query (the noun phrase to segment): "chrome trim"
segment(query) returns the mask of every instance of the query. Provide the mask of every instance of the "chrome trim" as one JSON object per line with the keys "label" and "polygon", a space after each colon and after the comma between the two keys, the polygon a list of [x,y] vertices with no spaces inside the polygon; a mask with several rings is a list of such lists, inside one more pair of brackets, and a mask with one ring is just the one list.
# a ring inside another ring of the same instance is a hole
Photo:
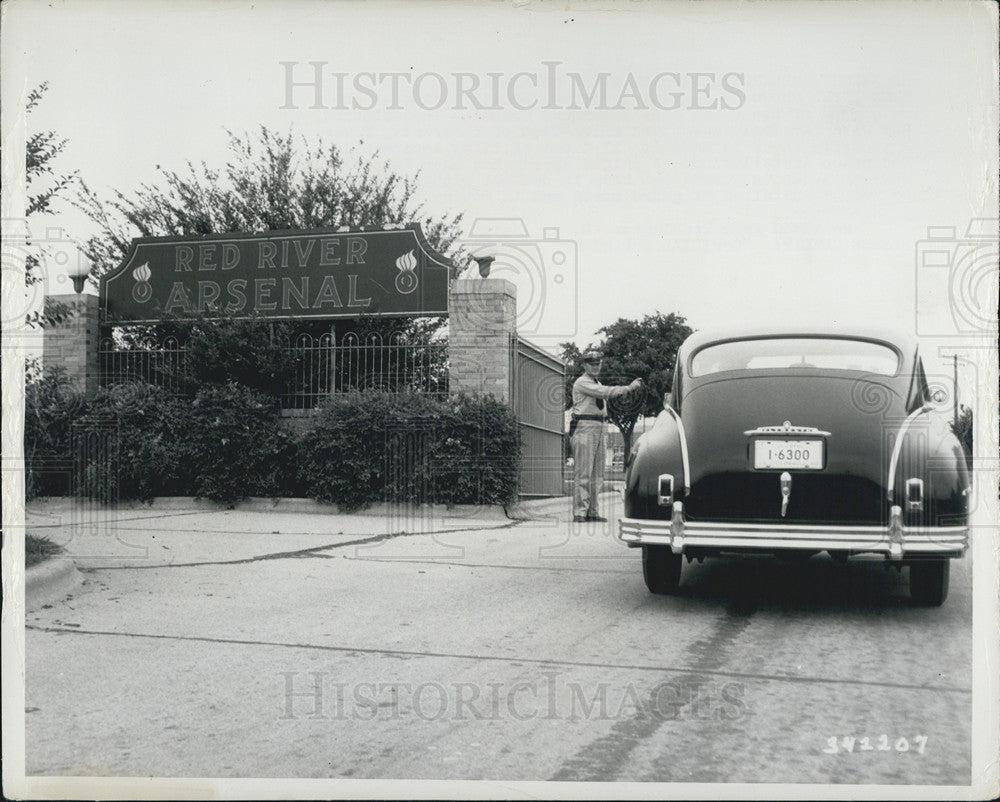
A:
{"label": "chrome trim", "polygon": [[781,518],[785,517],[790,499],[792,483],[792,478],[790,473],[786,471],[780,475],[780,486],[782,502],[781,505]]}
{"label": "chrome trim", "polygon": [[781,426],[764,426],[751,430],[744,431],[744,436],[761,436],[774,434],[783,435],[809,435],[826,437],[831,436],[831,433],[814,427],[794,426],[787,420]]}
{"label": "chrome trim", "polygon": [[718,549],[757,550],[776,551],[785,549],[832,550],[877,553],[895,560],[914,555],[923,556],[961,557],[968,548],[968,526],[937,527],[904,526],[901,514],[892,516],[890,526],[852,526],[765,524],[736,524],[685,522],[683,518],[683,503],[675,502],[672,518],[655,520],[624,518],[619,521],[618,539],[626,545],[668,545],[676,554],[693,547]]}
{"label": "chrome trim", "polygon": [[891,505],[894,500],[894,482],[903,440],[904,440],[910,426],[915,418],[919,415],[928,412],[932,409],[932,405],[928,404],[924,404],[908,416],[901,425],[895,441],[890,461],[887,480],[887,498]]}
{"label": "chrome trim", "polygon": [[673,552],[677,554],[682,554],[684,547],[684,533],[685,525],[683,507],[683,502],[677,501],[673,506],[670,527],[671,541],[670,545]]}
{"label": "chrome trim", "polygon": [[890,510],[890,518],[888,528],[889,550],[889,555],[891,559],[897,560],[902,557],[904,546],[904,541],[902,515],[901,508],[897,505],[893,505]]}
{"label": "chrome trim", "polygon": [[669,406],[664,409],[670,413],[677,424],[681,450],[682,461],[684,476],[684,487],[685,495],[690,494],[690,469],[687,444],[686,435],[683,423],[679,415],[673,408]]}
{"label": "chrome trim", "polygon": [[[659,475],[657,482],[657,501],[660,506],[671,506],[673,503],[674,487],[674,478],[672,474],[663,473]],[[669,493],[665,496],[662,492],[662,485],[664,480],[668,480],[670,487]]]}
{"label": "chrome trim", "polygon": [[923,509],[924,489],[924,484],[922,479],[918,478],[911,478],[906,481],[906,494],[905,499],[907,511],[915,511],[919,512]]}

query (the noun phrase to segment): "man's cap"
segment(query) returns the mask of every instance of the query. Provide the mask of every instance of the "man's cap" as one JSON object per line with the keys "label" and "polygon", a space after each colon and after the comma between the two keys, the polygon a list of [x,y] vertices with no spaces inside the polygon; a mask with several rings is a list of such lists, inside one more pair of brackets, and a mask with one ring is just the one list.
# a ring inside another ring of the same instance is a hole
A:
{"label": "man's cap", "polygon": [[582,362],[599,362],[603,357],[603,353],[598,348],[590,347],[585,350],[582,356]]}

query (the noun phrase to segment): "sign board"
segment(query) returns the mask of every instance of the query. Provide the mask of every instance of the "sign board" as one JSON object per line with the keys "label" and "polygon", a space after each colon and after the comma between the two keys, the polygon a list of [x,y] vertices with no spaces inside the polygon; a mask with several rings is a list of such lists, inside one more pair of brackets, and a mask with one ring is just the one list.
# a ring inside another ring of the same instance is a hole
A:
{"label": "sign board", "polygon": [[417,223],[395,229],[373,230],[322,229],[241,234],[141,238],[134,240],[124,263],[100,279],[101,310],[104,323],[148,323],[220,312],[226,315],[288,319],[353,318],[365,315],[404,316],[440,315],[448,313],[449,260],[431,249]]}

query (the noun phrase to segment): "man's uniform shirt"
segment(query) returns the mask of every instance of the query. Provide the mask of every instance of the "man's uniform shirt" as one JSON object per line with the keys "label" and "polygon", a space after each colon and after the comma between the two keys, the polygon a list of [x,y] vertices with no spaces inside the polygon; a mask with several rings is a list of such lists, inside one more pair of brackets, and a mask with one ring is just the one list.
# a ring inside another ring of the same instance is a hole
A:
{"label": "man's uniform shirt", "polygon": [[605,400],[627,394],[629,390],[629,385],[615,386],[606,386],[602,384],[594,377],[585,372],[574,382],[572,390],[572,398],[573,402],[572,411],[573,415],[595,415],[605,417],[604,406],[603,402],[598,407],[598,400]]}

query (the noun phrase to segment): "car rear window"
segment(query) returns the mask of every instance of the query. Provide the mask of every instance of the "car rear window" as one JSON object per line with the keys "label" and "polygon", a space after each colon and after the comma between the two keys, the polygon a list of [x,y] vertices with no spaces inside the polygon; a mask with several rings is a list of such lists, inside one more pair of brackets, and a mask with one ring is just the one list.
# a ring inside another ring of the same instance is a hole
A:
{"label": "car rear window", "polygon": [[885,345],[866,341],[836,338],[796,338],[761,338],[720,343],[704,347],[695,354],[691,363],[691,375],[697,377],[725,371],[782,370],[816,369],[823,370],[847,370],[895,376],[899,368],[899,357],[895,350]]}

